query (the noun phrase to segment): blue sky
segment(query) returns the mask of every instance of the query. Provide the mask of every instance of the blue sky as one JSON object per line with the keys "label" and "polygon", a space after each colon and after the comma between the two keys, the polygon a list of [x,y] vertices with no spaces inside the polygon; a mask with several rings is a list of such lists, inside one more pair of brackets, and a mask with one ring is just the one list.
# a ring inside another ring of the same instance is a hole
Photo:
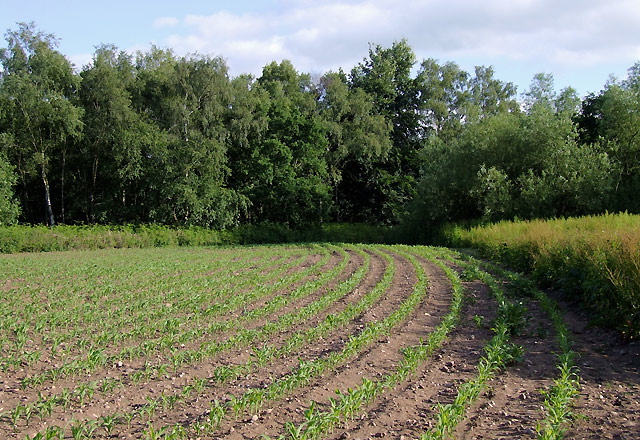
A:
{"label": "blue sky", "polygon": [[367,55],[369,42],[385,46],[406,37],[419,59],[430,58],[455,62],[470,72],[475,65],[492,65],[498,78],[516,83],[519,92],[525,92],[535,72],[553,73],[557,89],[572,85],[582,95],[600,90],[611,74],[623,79],[628,68],[640,59],[640,0],[486,0],[481,2],[474,0],[313,0],[159,1],[113,0],[104,2],[70,1],[32,1],[0,0],[0,30],[13,29],[18,21],[35,21],[39,28],[60,38],[60,51],[78,66],[89,63],[96,44],[109,43],[127,51],[146,50],[151,42],[162,47],[172,47],[179,55],[196,52],[224,56],[233,74],[252,73],[257,76],[265,64],[273,60],[290,59],[298,70],[315,74],[342,67],[347,71]]}

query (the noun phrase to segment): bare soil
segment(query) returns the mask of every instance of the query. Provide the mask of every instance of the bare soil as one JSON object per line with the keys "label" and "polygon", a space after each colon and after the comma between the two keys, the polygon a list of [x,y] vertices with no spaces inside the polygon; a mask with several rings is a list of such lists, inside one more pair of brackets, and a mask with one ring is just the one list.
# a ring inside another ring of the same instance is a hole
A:
{"label": "bare soil", "polygon": [[572,427],[567,431],[566,439],[599,439],[632,440],[640,438],[640,342],[624,344],[616,333],[590,326],[588,315],[580,310],[575,304],[564,302],[560,295],[556,295],[564,312],[564,318],[573,335],[574,350],[579,354],[576,363],[579,369],[581,388],[580,394],[576,402],[575,411],[578,415]]}
{"label": "bare soil", "polygon": [[[358,334],[368,323],[388,317],[412,292],[417,281],[413,266],[401,255],[386,249],[395,261],[396,272],[389,289],[372,308],[326,337],[289,356],[255,369],[249,374],[219,386],[212,378],[213,370],[221,365],[239,365],[250,359],[253,347],[260,348],[266,341],[256,341],[252,347],[241,347],[185,367],[175,374],[171,371],[142,383],[97,394],[84,405],[75,402],[66,410],[56,406],[50,416],[33,417],[27,427],[22,420],[14,432],[8,414],[17,404],[34,402],[37,392],[54,393],[61,388],[107,377],[125,377],[133,370],[143,368],[142,361],[124,366],[112,366],[30,390],[21,390],[19,379],[32,371],[26,369],[0,374],[0,414],[5,413],[0,422],[0,438],[23,439],[52,425],[67,426],[72,420],[95,419],[101,416],[135,410],[152,398],[175,394],[195,379],[205,379],[205,388],[170,408],[158,408],[153,415],[127,423],[121,419],[109,436],[101,427],[95,431],[94,438],[140,438],[150,422],[156,427],[178,423],[188,426],[207,416],[212,400],[226,401],[230,394],[238,396],[250,388],[264,387],[295,370],[300,360],[311,361],[342,349],[350,335]],[[437,405],[452,402],[460,385],[475,376],[484,346],[493,335],[491,328],[498,307],[485,284],[475,281],[464,283],[467,292],[459,323],[439,349],[405,382],[378,397],[357,419],[335,429],[328,439],[415,439],[434,425]],[[443,271],[431,262],[420,260],[429,280],[427,296],[406,320],[347,362],[279,401],[266,403],[258,413],[226,418],[215,436],[203,438],[251,439],[266,435],[276,438],[285,433],[284,422],[304,423],[303,412],[313,400],[322,411],[337,389],[343,391],[361,384],[363,378],[377,380],[394,371],[402,357],[401,349],[413,345],[426,338],[448,312],[453,290]],[[616,334],[589,325],[589,319],[575,305],[563,302],[561,295],[553,293],[571,330],[581,386],[575,405],[573,422],[567,426],[566,439],[640,439],[640,343],[624,344]],[[536,425],[544,416],[542,390],[550,387],[557,376],[555,333],[547,316],[535,301],[522,299],[527,310],[527,324],[520,334],[511,341],[525,350],[522,360],[509,366],[489,383],[488,387],[467,410],[466,415],[453,434],[456,439],[536,438]],[[295,332],[316,326],[331,314],[337,314],[358,301],[382,279],[386,266],[385,260],[371,251],[370,269],[358,286],[323,312],[272,337],[267,343],[280,348]],[[353,274],[364,260],[354,252],[350,252],[351,262],[336,279],[304,298],[293,302],[268,318],[246,323],[248,328],[256,328],[316,300]],[[16,279],[0,283],[0,291],[15,287]],[[263,303],[266,299],[246,306],[250,311]],[[328,269],[340,263],[336,257],[327,265]],[[165,355],[158,355],[152,362],[161,362]],[[277,293],[287,295],[292,287]],[[239,311],[226,319],[241,316]],[[65,438],[72,438],[68,427]],[[214,339],[230,336],[222,333]]]}

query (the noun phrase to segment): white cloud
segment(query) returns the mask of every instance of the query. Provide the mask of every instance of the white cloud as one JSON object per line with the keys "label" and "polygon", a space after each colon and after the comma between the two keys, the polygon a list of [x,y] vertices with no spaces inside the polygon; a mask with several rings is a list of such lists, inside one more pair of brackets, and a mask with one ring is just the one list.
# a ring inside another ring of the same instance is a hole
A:
{"label": "white cloud", "polygon": [[[568,69],[624,62],[631,64],[640,52],[640,33],[636,31],[640,18],[640,3],[636,0],[568,0],[564,1],[548,0],[487,0],[483,2],[472,0],[371,0],[341,1],[336,0],[296,1],[283,0],[279,10],[266,13],[234,13],[223,11],[206,16],[189,15],[180,19],[181,30],[166,38],[165,43],[179,53],[196,52],[220,55],[226,58],[233,74],[248,72],[259,74],[263,65],[273,60],[290,59],[299,70],[321,72],[341,66],[347,69],[367,56],[368,43],[387,45],[406,37],[419,58],[434,57],[444,60],[473,59],[488,65],[499,59]],[[155,23],[163,23],[177,25],[175,21],[159,18]]]}
{"label": "white cloud", "polygon": [[186,26],[193,29],[202,36],[207,37],[230,39],[238,39],[263,34],[270,30],[267,25],[264,18],[250,14],[238,15],[222,11],[209,16],[203,16],[189,15],[185,17],[184,22]]}

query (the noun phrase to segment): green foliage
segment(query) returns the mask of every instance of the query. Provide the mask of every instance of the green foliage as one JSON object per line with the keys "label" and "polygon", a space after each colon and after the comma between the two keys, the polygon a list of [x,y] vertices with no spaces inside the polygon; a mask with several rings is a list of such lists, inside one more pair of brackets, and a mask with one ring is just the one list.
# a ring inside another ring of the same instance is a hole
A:
{"label": "green foliage", "polygon": [[477,174],[477,179],[476,186],[471,189],[470,193],[478,202],[478,208],[482,211],[483,219],[493,221],[511,217],[513,210],[512,202],[513,184],[505,173],[493,166],[488,169],[482,164]]}
{"label": "green foliage", "polygon": [[[13,224],[16,222],[20,213],[20,206],[14,197],[13,188],[16,182],[16,177],[13,170],[13,166],[5,159],[0,148],[0,227]],[[0,138],[0,142],[4,142],[1,136]]]}
{"label": "green foliage", "polygon": [[362,224],[331,223],[299,229],[291,229],[281,224],[267,222],[254,225],[241,225],[235,228],[221,231],[198,227],[176,228],[156,224],[68,226],[59,225],[54,228],[22,225],[0,226],[0,253],[59,251],[78,249],[133,248],[143,248],[167,246],[199,246],[277,243],[315,242],[371,243],[383,243],[389,241],[389,232],[388,228]]}
{"label": "green foliage", "polygon": [[[346,78],[342,73],[329,73],[321,78],[319,86],[320,97],[318,104],[320,115],[325,127],[328,144],[326,158],[330,176],[334,189],[334,217],[339,221],[345,216],[352,219],[356,217],[354,212],[362,208],[362,203],[357,197],[351,185],[343,184],[343,180],[350,182],[363,177],[355,175],[356,170],[371,170],[376,164],[387,160],[392,144],[390,139],[391,129],[389,121],[376,110],[374,101],[370,95],[361,88],[349,88]],[[372,219],[368,216],[362,220]]]}
{"label": "green foliage", "polygon": [[405,210],[404,206],[415,194],[415,184],[419,169],[417,155],[423,134],[418,110],[419,100],[419,91],[414,80],[411,76],[411,70],[415,63],[415,54],[405,39],[394,43],[390,47],[372,46],[369,51],[369,57],[352,69],[349,79],[351,89],[361,89],[372,98],[376,111],[385,118],[392,129],[390,134],[391,146],[387,155],[371,163],[364,163],[354,160],[345,163],[345,171],[338,189],[343,193],[340,209],[346,216],[357,221],[395,224]]}
{"label": "green foliage", "polygon": [[229,173],[226,161],[224,140],[226,136],[224,122],[229,101],[229,84],[226,65],[221,58],[198,57],[185,57],[177,60],[170,51],[163,51],[155,48],[145,55],[140,54],[137,61],[137,80],[134,86],[133,107],[152,121],[150,141],[143,152],[144,173],[137,186],[147,205],[141,215],[141,220],[168,224],[222,228],[235,225],[247,207],[247,200],[235,191],[226,187],[225,181]]}
{"label": "green foliage", "polygon": [[144,131],[148,129],[132,107],[129,89],[135,80],[133,63],[131,57],[111,46],[100,46],[95,52],[92,64],[86,66],[80,75],[82,80],[77,98],[85,110],[83,117],[85,133],[78,150],[70,155],[69,162],[82,161],[90,165],[89,171],[78,176],[90,192],[86,206],[70,205],[72,216],[77,216],[79,210],[92,222],[126,219],[127,203],[127,194],[130,190],[129,185],[142,173],[142,162],[141,151],[147,139]]}
{"label": "green foliage", "polygon": [[580,113],[575,119],[578,125],[581,139],[586,143],[599,142],[602,146],[603,151],[607,153],[616,164],[618,168],[615,183],[614,204],[610,210],[627,210],[634,213],[640,213],[640,202],[637,195],[640,190],[640,170],[639,166],[640,144],[640,91],[639,85],[640,71],[637,63],[629,69],[627,79],[621,82],[614,81],[609,83],[598,95],[591,94],[583,101]]}
{"label": "green foliage", "polygon": [[73,72],[71,64],[55,47],[57,43],[53,36],[36,32],[34,24],[19,23],[19,30],[7,32],[8,48],[0,51],[0,59],[3,69],[0,87],[0,107],[4,108],[0,116],[0,132],[8,133],[14,146],[9,152],[9,159],[15,164],[21,164],[17,169],[19,177],[18,191],[23,199],[29,199],[24,195],[28,181],[37,181],[44,196],[38,206],[44,207],[46,221],[50,226],[55,223],[52,207],[50,185],[48,176],[53,156],[66,148],[66,143],[81,136],[83,125],[81,119],[83,110],[73,104],[72,100],[79,84],[79,79]]}
{"label": "green foliage", "polygon": [[429,141],[423,151],[422,177],[418,185],[418,194],[410,206],[410,215],[404,220],[408,231],[418,230],[425,240],[432,228],[445,222],[467,220],[481,217],[485,220],[494,221],[504,219],[550,217],[598,213],[611,206],[620,167],[600,145],[579,145],[577,134],[572,118],[570,93],[561,94],[562,101],[544,90],[533,90],[528,112],[499,113],[485,117],[478,122],[465,125],[457,136],[447,141],[437,137]]}
{"label": "green foliage", "polygon": [[293,227],[320,222],[327,219],[330,207],[330,198],[329,175],[324,155],[327,149],[327,142],[322,125],[315,112],[315,99],[305,91],[310,85],[308,77],[297,73],[289,61],[285,61],[280,64],[272,63],[264,68],[262,76],[258,80],[258,84],[266,90],[270,101],[267,113],[268,123],[262,144],[256,145],[252,156],[258,159],[255,165],[255,173],[251,175],[247,185],[249,197],[252,201],[250,215],[253,221],[281,222]]}

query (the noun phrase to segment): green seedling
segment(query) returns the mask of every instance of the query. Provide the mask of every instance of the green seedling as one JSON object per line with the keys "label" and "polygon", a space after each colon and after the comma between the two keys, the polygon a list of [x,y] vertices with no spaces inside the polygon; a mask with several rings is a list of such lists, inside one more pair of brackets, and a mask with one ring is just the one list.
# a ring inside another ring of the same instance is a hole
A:
{"label": "green seedling", "polygon": [[210,403],[210,411],[208,417],[209,424],[211,425],[213,430],[218,429],[224,417],[225,417],[226,411],[225,407],[216,399],[215,401]]}
{"label": "green seedling", "polygon": [[110,436],[117,422],[117,416],[115,415],[104,415],[99,417],[98,421],[98,425],[104,429],[106,434]]}

